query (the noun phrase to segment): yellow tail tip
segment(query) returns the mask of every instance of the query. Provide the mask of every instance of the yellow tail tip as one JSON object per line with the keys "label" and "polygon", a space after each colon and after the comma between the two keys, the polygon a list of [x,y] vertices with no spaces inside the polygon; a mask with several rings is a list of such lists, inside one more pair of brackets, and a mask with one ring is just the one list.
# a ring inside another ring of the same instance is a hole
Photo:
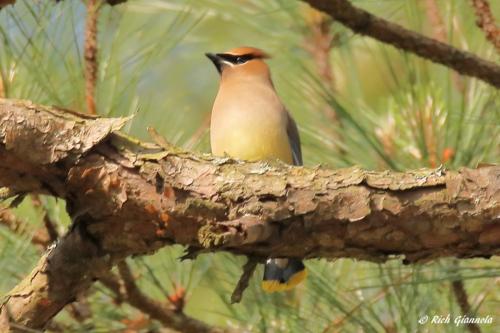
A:
{"label": "yellow tail tip", "polygon": [[283,283],[277,280],[266,280],[262,281],[261,287],[265,292],[269,293],[286,291],[292,289],[301,282],[306,279],[307,275],[307,270],[303,269],[305,270],[300,271],[295,274],[287,281]]}

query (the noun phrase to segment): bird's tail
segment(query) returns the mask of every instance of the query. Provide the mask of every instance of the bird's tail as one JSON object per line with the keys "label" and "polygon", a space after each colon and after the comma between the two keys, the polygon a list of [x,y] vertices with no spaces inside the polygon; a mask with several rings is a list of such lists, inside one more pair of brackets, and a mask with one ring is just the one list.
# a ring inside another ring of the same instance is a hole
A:
{"label": "bird's tail", "polygon": [[262,288],[268,293],[289,290],[304,280],[307,276],[307,272],[305,267],[301,260],[297,259],[276,258],[274,259],[268,259],[266,262],[262,284]]}

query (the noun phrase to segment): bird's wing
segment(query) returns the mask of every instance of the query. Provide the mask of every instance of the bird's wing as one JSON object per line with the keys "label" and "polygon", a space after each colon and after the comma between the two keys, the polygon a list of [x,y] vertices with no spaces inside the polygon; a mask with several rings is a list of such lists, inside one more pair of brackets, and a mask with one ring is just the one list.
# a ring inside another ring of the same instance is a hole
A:
{"label": "bird's wing", "polygon": [[297,126],[291,115],[287,112],[288,121],[287,122],[287,131],[288,137],[292,152],[294,165],[303,165],[302,157],[301,146],[300,138]]}

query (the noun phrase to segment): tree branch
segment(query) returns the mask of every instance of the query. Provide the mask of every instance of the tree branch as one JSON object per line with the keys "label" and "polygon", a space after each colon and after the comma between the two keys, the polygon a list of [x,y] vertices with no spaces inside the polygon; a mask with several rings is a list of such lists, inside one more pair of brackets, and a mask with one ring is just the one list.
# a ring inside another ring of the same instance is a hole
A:
{"label": "tree branch", "polygon": [[425,36],[373,15],[352,5],[348,0],[303,0],[317,9],[326,12],[333,18],[356,33],[369,36],[385,43],[390,44],[397,48],[410,52],[432,61],[446,66],[456,71],[461,74],[478,78],[486,82],[495,87],[500,88],[500,67],[494,63],[483,59],[469,52],[460,50],[447,44]]}
{"label": "tree branch", "polygon": [[36,329],[41,329],[67,304],[75,300],[76,296],[88,288],[93,281],[95,272],[107,271],[111,267],[109,258],[99,254],[98,248],[82,236],[82,232],[71,232],[62,239],[58,245],[49,249],[42,257],[32,272],[17,286],[7,294],[0,308],[0,332],[14,331],[18,326]]}
{"label": "tree branch", "polygon": [[[500,66],[490,61],[481,58],[468,51],[460,50],[450,45],[407,29],[399,25],[378,17],[352,5],[348,0],[302,0],[315,8],[328,14],[334,19],[359,34],[366,35],[405,51],[413,53],[421,57],[446,66],[456,71],[460,74],[477,78],[495,87],[500,88]],[[128,0],[103,0],[112,6],[126,2]],[[496,47],[499,34],[493,35],[489,32],[488,37]],[[16,0],[0,0],[0,9],[8,4],[12,4]],[[484,14],[481,18],[484,23]]]}
{"label": "tree branch", "polygon": [[347,257],[382,262],[395,255],[402,256],[408,264],[449,256],[461,258],[486,257],[500,253],[500,166],[446,172],[442,169],[410,171],[406,173],[364,171],[358,168],[335,170],[290,166],[275,162],[245,162],[185,152],[168,145],[145,144],[117,133],[125,120],[97,118],[33,104],[25,101],[0,100],[0,188],[7,188],[9,194],[48,193],[65,199],[74,225],[61,240],[43,256],[30,275],[10,292],[2,306],[0,317],[31,328],[39,328],[114,264],[131,255],[147,254],[169,244],[183,244],[198,252],[223,250],[258,258],[272,257],[333,258]]}
{"label": "tree branch", "polygon": [[[43,253],[48,246],[59,239],[57,228],[57,223],[50,218],[49,213],[38,195],[32,195],[31,199],[33,206],[39,209],[42,209],[44,227],[38,229],[34,231],[29,229],[31,228],[28,222],[18,218],[8,207],[0,208],[0,225],[3,225],[8,228],[11,232],[21,236],[31,236],[31,242],[38,247],[40,253]],[[71,317],[80,322],[90,318],[92,314],[88,303],[85,297],[78,295],[78,300],[70,304],[66,309],[70,313]],[[48,324],[53,331],[54,326],[61,326],[52,320]]]}
{"label": "tree branch", "polygon": [[106,283],[104,284],[123,300],[127,301],[131,305],[139,309],[153,318],[159,321],[167,327],[187,333],[217,333],[224,331],[218,328],[213,328],[199,321],[187,316],[181,311],[176,311],[164,303],[153,300],[143,294],[136,284],[134,278],[130,269],[126,263],[123,261],[118,263],[118,269],[123,282],[124,289],[117,283]]}

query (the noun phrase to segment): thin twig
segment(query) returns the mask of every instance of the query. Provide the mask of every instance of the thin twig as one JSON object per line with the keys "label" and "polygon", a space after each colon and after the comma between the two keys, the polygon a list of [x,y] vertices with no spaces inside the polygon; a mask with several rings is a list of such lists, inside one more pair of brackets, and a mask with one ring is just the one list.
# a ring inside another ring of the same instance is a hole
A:
{"label": "thin twig", "polygon": [[122,261],[117,265],[124,288],[115,288],[120,285],[114,282],[106,284],[112,291],[129,304],[135,307],[152,318],[157,320],[167,327],[182,331],[187,333],[192,332],[224,332],[221,329],[209,326],[206,324],[193,318],[186,316],[183,312],[175,311],[170,307],[168,303],[156,301],[143,294],[136,284],[132,272],[126,262]]}
{"label": "thin twig", "polygon": [[476,23],[478,26],[484,33],[486,37],[492,44],[496,49],[499,54],[500,52],[500,28],[496,25],[495,20],[491,11],[490,6],[488,0],[471,0],[471,3],[474,8],[475,12],[477,18]]}
{"label": "thin twig", "polygon": [[114,294],[114,301],[116,304],[120,304],[124,302],[126,297],[126,294],[121,281],[116,275],[110,272],[107,272],[107,273],[98,277],[99,282],[102,284]]}
{"label": "thin twig", "polygon": [[249,285],[249,281],[251,278],[257,266],[258,262],[255,258],[249,257],[246,263],[243,267],[243,272],[232,294],[231,299],[232,304],[241,302],[242,297],[243,293]]}
{"label": "thin twig", "polygon": [[95,97],[97,77],[98,70],[97,55],[98,50],[97,43],[97,23],[98,13],[100,5],[99,0],[88,0],[87,5],[87,12],[85,36],[84,56],[85,64],[85,90],[87,110],[88,114],[97,115]]}
{"label": "thin twig", "polygon": [[[473,315],[472,313],[470,304],[468,300],[468,296],[464,285],[463,280],[453,280],[452,283],[452,288],[454,295],[463,315],[469,317]],[[471,333],[480,333],[481,331],[479,326],[475,323],[466,323],[466,326]]]}
{"label": "thin twig", "polygon": [[[467,292],[465,288],[463,280],[459,278],[452,281],[451,283],[452,291],[459,306],[462,314],[464,316],[470,317],[474,315],[471,308],[469,301]],[[480,333],[481,331],[479,326],[475,323],[466,323],[467,329],[472,333]],[[452,262],[453,267],[458,273],[459,267],[459,263],[455,258]]]}
{"label": "thin twig", "polygon": [[422,35],[416,32],[407,29],[399,25],[378,17],[352,5],[348,0],[303,0],[314,7],[327,13],[339,22],[357,33],[369,36],[382,42],[390,44],[398,48],[415,54],[432,61],[446,66],[456,71],[461,74],[478,78],[496,87],[500,87],[500,66],[490,61],[481,58],[469,52],[458,49],[450,45]]}
{"label": "thin twig", "polygon": [[56,224],[58,224],[50,218],[49,213],[47,209],[42,202],[39,195],[37,194],[33,194],[35,195],[31,195],[31,199],[34,206],[41,209],[42,210],[43,218],[43,222],[46,230],[50,238],[51,243],[52,242],[56,241],[59,237],[59,233],[58,233]]}

